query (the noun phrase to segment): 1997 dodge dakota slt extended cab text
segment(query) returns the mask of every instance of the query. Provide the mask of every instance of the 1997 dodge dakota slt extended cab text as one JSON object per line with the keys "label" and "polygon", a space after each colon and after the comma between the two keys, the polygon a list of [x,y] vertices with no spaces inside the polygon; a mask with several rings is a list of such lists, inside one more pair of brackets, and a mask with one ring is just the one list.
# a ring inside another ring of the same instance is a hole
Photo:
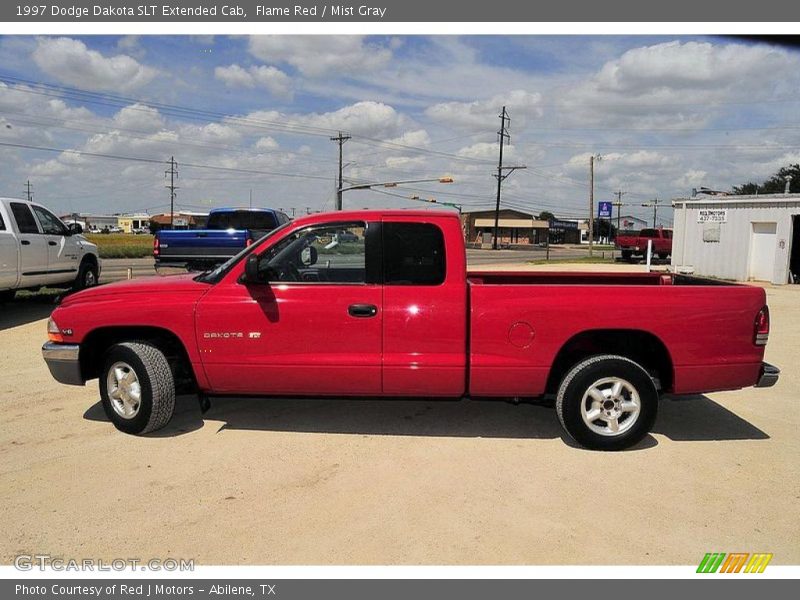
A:
{"label": "1997 dodge dakota slt extended cab text", "polygon": [[60,382],[80,385],[97,377],[105,413],[119,430],[144,434],[166,426],[173,413],[176,390],[194,390],[205,404],[207,395],[390,396],[452,398],[528,398],[554,396],[558,417],[568,433],[582,445],[596,449],[623,449],[641,440],[654,424],[660,394],[692,394],[775,384],[779,370],[762,362],[770,326],[764,289],[659,273],[467,272],[462,230],[457,215],[443,212],[386,210],[316,214],[286,223],[217,268],[203,273],[141,279],[97,287],[67,296],[52,314],[43,353],[53,376]]}

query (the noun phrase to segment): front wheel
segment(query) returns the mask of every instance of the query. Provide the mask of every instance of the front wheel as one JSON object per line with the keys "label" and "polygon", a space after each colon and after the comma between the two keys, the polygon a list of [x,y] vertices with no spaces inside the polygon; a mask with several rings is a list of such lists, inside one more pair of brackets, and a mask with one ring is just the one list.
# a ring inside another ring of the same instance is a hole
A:
{"label": "front wheel", "polygon": [[163,428],[172,418],[175,404],[175,385],[173,373],[163,352],[151,344],[136,342],[126,342],[110,347],[105,356],[104,367],[99,379],[99,387],[104,411],[118,430],[132,434],[143,434]]}
{"label": "front wheel", "polygon": [[4,303],[11,302],[14,298],[17,290],[2,290],[0,293],[0,303]]}
{"label": "front wheel", "polygon": [[632,251],[628,250],[622,250],[621,253],[622,259],[627,260],[631,260],[632,256]]}
{"label": "front wheel", "polygon": [[556,401],[557,414],[563,427],[574,440],[587,448],[597,450],[621,450],[634,445],[643,439],[651,429],[656,419],[658,404],[658,392],[652,379],[645,369],[630,359],[615,355],[599,355],[585,359],[570,370],[564,378],[559,388]]}
{"label": "front wheel", "polygon": [[73,284],[73,290],[78,291],[97,285],[98,281],[98,269],[96,265],[89,260],[85,260],[81,264],[76,278]]}

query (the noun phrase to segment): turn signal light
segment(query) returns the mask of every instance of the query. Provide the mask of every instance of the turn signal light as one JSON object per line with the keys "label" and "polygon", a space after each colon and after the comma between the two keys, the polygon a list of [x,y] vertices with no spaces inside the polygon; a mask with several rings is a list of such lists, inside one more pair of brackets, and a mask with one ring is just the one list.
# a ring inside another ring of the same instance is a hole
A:
{"label": "turn signal light", "polygon": [[47,326],[47,333],[49,341],[60,343],[64,343],[64,339],[58,326],[51,316],[48,321]]}
{"label": "turn signal light", "polygon": [[756,315],[754,326],[754,344],[763,346],[767,344],[770,326],[769,311],[768,307],[764,306]]}
{"label": "turn signal light", "polygon": [[153,254],[154,256],[158,256],[160,252],[160,244],[158,236],[154,236],[153,249]]}

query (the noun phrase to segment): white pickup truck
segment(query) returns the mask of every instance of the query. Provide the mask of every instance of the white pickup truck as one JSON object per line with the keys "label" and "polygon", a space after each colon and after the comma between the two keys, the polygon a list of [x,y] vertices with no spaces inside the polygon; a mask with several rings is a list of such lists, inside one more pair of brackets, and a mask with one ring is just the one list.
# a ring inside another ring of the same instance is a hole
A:
{"label": "white pickup truck", "polygon": [[37,289],[44,286],[55,287],[71,287],[81,289],[97,285],[100,269],[97,247],[81,235],[83,229],[78,225],[67,226],[49,210],[34,202],[10,198],[0,198],[0,302],[11,300],[18,289]]}

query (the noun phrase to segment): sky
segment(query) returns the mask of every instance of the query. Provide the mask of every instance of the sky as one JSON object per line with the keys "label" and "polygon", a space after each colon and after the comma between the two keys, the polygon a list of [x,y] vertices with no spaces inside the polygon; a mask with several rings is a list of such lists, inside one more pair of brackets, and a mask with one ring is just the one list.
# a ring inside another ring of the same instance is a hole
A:
{"label": "sky", "polygon": [[[21,197],[30,179],[35,199],[62,214],[73,212],[113,213],[162,212],[169,208],[165,162],[173,156],[178,164],[177,208],[201,211],[226,206],[269,206],[297,214],[334,208],[338,149],[329,138],[341,131],[352,137],[343,145],[345,185],[453,177],[454,183],[427,182],[344,192],[344,208],[429,207],[415,197],[459,204],[464,211],[494,207],[501,107],[506,106],[511,119],[504,164],[528,168],[512,172],[503,184],[503,206],[537,214],[546,210],[567,218],[585,218],[588,212],[590,155],[601,156],[595,167],[595,201],[614,200],[622,191],[622,213],[652,219],[652,208],[642,207],[655,199],[666,204],[700,186],[725,190],[748,181],[762,181],[783,165],[800,162],[800,57],[795,49],[732,38],[671,36],[267,36],[0,36],[0,196]],[[660,208],[659,224],[671,224],[672,210]]]}

